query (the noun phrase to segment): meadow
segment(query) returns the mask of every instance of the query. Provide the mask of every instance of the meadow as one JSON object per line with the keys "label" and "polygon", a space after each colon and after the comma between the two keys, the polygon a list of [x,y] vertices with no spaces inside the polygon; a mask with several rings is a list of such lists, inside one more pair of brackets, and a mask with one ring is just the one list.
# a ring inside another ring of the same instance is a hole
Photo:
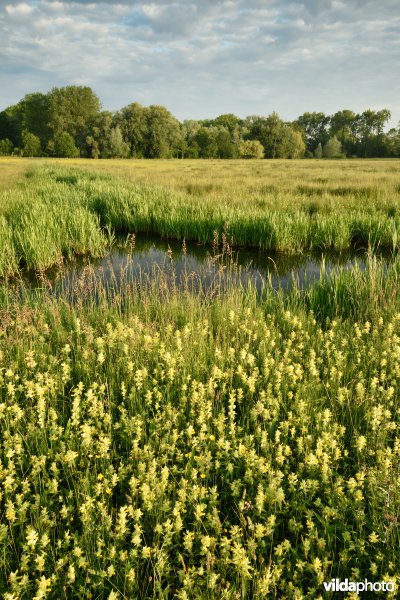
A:
{"label": "meadow", "polygon": [[[397,160],[379,161],[105,161],[34,161],[2,159],[0,165],[3,183],[0,193],[0,275],[16,273],[21,266],[31,269],[44,269],[76,254],[99,255],[104,254],[113,234],[146,233],[211,245],[217,235],[221,242],[223,235],[232,245],[299,254],[314,249],[384,248],[390,250],[397,250],[400,227],[400,166]],[[15,162],[19,176],[12,177],[12,167]],[[24,177],[21,165],[27,164]]]}
{"label": "meadow", "polygon": [[[291,252],[371,244],[367,269],[338,270],[305,290],[275,291],[266,283],[260,295],[252,286],[236,286],[236,263],[221,260],[221,270],[232,272],[231,285],[195,292],[190,285],[177,288],[161,271],[137,283],[125,279],[117,291],[90,272],[76,282],[74,298],[42,289],[31,290],[16,278],[3,279],[0,294],[0,506],[0,592],[5,600],[55,598],[187,599],[336,598],[322,587],[333,578],[400,583],[399,519],[400,445],[400,263],[395,254],[388,266],[371,251],[380,246],[397,250],[400,168],[397,161],[220,161],[103,161],[93,162],[26,161],[15,176],[8,161],[0,161],[0,171],[6,165],[9,175],[3,178],[0,205],[2,228],[2,273],[21,273],[21,268],[40,269],[82,253],[103,254],[116,235],[144,231],[208,243],[223,236],[237,244],[257,246]],[[268,237],[262,228],[273,219],[274,237]]]}

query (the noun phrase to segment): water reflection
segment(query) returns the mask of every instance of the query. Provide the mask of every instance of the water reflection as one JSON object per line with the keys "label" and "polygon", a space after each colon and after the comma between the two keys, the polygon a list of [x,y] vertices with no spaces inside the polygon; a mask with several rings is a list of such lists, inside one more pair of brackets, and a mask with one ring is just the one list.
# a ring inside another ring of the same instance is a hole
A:
{"label": "water reflection", "polygon": [[[294,280],[301,289],[320,278],[322,268],[328,274],[336,267],[350,268],[356,264],[362,269],[366,268],[366,254],[358,252],[291,255],[246,249],[228,251],[194,244],[183,244],[175,240],[168,240],[152,237],[140,236],[134,240],[134,244],[127,243],[124,247],[116,246],[104,259],[80,259],[56,269],[49,270],[44,274],[27,276],[24,281],[32,288],[45,286],[57,293],[61,290],[72,293],[78,293],[77,282],[87,281],[95,279],[114,291],[118,291],[122,281],[136,283],[154,278],[155,274],[160,273],[173,285],[190,287],[196,291],[200,288],[204,291],[214,285],[217,279],[220,288],[227,279],[228,265],[233,263],[237,268],[229,270],[229,281],[244,284],[250,282],[260,291],[265,282],[270,281],[275,289],[282,288],[285,292],[292,287]],[[79,288],[82,294],[82,284]]]}

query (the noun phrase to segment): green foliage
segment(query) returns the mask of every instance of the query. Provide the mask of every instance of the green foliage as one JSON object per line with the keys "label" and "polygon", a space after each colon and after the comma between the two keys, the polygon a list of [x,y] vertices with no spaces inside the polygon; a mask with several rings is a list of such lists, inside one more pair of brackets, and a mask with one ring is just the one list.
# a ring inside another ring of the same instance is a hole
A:
{"label": "green foliage", "polygon": [[319,159],[323,158],[323,151],[321,143],[319,143],[315,150],[314,154],[315,158]]}
{"label": "green foliage", "polygon": [[92,121],[99,115],[100,109],[100,102],[98,98],[91,88],[86,86],[67,86],[60,88],[53,88],[48,96],[49,108],[49,127],[54,137],[66,131],[74,140],[74,142],[79,148],[84,147],[88,129]]}
{"label": "green foliage", "polygon": [[326,143],[323,148],[323,158],[339,158],[343,156],[341,142],[334,136],[329,139]]}
{"label": "green foliage", "polygon": [[72,158],[79,156],[79,149],[75,146],[73,138],[69,133],[65,131],[55,135],[54,140],[54,149],[55,155],[59,157]]}
{"label": "green foliage", "polygon": [[0,155],[4,156],[12,154],[14,147],[11,141],[10,140],[6,138],[7,139],[0,139]]}
{"label": "green foliage", "polygon": [[323,146],[329,138],[328,127],[330,121],[330,117],[321,112],[314,112],[312,113],[306,112],[297,119],[296,123],[301,129],[304,132],[307,148],[310,152],[314,152],[320,142]]}
{"label": "green foliage", "polygon": [[298,158],[304,155],[305,145],[301,133],[282,121],[276,112],[274,112],[267,117],[256,117],[252,123],[248,137],[258,140],[263,145],[266,158]]}
{"label": "green foliage", "polygon": [[181,133],[179,123],[167,109],[158,105],[151,105],[146,112],[146,117],[147,129],[145,143],[145,156],[149,158],[166,158],[178,155],[178,150],[181,139]]}
{"label": "green foliage", "polygon": [[243,140],[240,145],[240,157],[247,159],[259,159],[264,158],[264,149],[262,144],[257,140]]}
{"label": "green foliage", "polygon": [[128,142],[124,142],[121,130],[118,126],[110,130],[109,145],[110,152],[109,157],[112,158],[127,158],[130,153],[130,146]]}
{"label": "green foliage", "polygon": [[[354,573],[372,573],[373,580],[396,580],[399,561],[399,533],[396,527],[400,504],[396,486],[400,475],[398,460],[399,435],[396,423],[400,377],[399,277],[389,272],[388,284],[382,284],[380,267],[372,265],[368,272],[339,273],[304,293],[298,288],[285,297],[266,286],[262,297],[231,285],[223,294],[216,288],[213,298],[167,286],[162,274],[138,289],[127,279],[118,293],[105,289],[92,273],[74,281],[78,300],[23,288],[24,301],[19,301],[7,286],[1,287],[0,304],[3,328],[0,339],[1,373],[0,431],[3,448],[2,468],[3,508],[0,542],[0,593],[6,598],[119,598],[147,599],[168,597],[209,599],[321,598],[324,581]],[[393,306],[387,301],[376,310],[376,300],[394,298]]]}
{"label": "green foliage", "polygon": [[265,158],[288,158],[313,157],[319,145],[323,148],[330,138],[336,137],[342,145],[342,154],[349,156],[378,157],[400,156],[400,149],[397,139],[399,132],[385,133],[384,127],[390,117],[390,111],[384,109],[376,111],[370,109],[358,114],[346,109],[329,116],[320,112],[304,113],[293,124],[285,123],[275,111],[268,116],[250,116],[243,120],[233,114],[223,114],[213,119],[185,121],[181,123],[163,106],[156,105],[145,107],[135,102],[114,113],[100,110],[100,101],[91,88],[82,86],[67,86],[60,88],[54,88],[47,94],[35,93],[26,95],[18,104],[0,112],[0,139],[9,139],[15,147],[23,147],[22,132],[28,131],[40,138],[41,147],[50,156],[57,155],[54,139],[65,132],[72,137],[81,157],[100,158],[120,157],[147,158],[235,158],[240,156],[240,148],[243,141],[258,141],[263,145]]}
{"label": "green foliage", "polygon": [[22,151],[24,156],[31,157],[36,157],[41,155],[41,145],[40,138],[32,133],[26,130],[22,132]]}
{"label": "green foliage", "polygon": [[116,113],[115,117],[115,121],[120,128],[124,139],[130,146],[130,155],[134,157],[139,158],[144,156],[145,141],[148,134],[147,109],[138,103],[133,103]]}

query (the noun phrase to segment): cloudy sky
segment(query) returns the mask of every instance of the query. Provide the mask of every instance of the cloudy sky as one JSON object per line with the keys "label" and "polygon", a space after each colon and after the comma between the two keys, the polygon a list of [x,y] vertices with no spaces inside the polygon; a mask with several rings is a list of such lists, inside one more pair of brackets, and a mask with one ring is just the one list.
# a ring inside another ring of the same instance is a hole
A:
{"label": "cloudy sky", "polygon": [[18,1],[0,0],[0,110],[16,102],[28,92],[47,91],[53,87],[71,84],[91,86],[99,96],[105,109],[114,110],[133,102],[166,105],[179,119],[212,117],[230,111],[242,117],[251,114],[268,114],[275,109],[284,119],[292,119],[306,111],[321,110],[329,114],[343,108],[356,110],[390,108],[393,116],[391,124],[396,126],[400,118],[400,0],[151,0],[147,2],[132,0],[93,2],[89,1],[33,0]]}

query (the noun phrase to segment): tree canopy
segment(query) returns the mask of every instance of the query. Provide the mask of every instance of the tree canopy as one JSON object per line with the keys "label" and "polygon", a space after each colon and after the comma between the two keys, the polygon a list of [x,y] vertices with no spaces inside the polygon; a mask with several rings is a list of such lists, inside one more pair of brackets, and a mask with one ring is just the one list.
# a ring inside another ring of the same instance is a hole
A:
{"label": "tree canopy", "polygon": [[0,154],[22,154],[26,156],[49,156],[101,158],[205,158],[228,159],[240,157],[247,158],[291,158],[314,157],[319,158],[400,156],[400,127],[384,132],[391,115],[389,109],[374,110],[368,109],[358,114],[347,108],[330,115],[320,112],[306,112],[292,122],[284,121],[275,111],[268,115],[253,115],[242,119],[231,113],[222,114],[212,119],[178,121],[167,108],[159,105],[143,106],[135,101],[115,112],[103,111],[99,98],[89,86],[66,86],[53,89],[46,94],[38,92],[28,94],[17,103],[0,112]]}

